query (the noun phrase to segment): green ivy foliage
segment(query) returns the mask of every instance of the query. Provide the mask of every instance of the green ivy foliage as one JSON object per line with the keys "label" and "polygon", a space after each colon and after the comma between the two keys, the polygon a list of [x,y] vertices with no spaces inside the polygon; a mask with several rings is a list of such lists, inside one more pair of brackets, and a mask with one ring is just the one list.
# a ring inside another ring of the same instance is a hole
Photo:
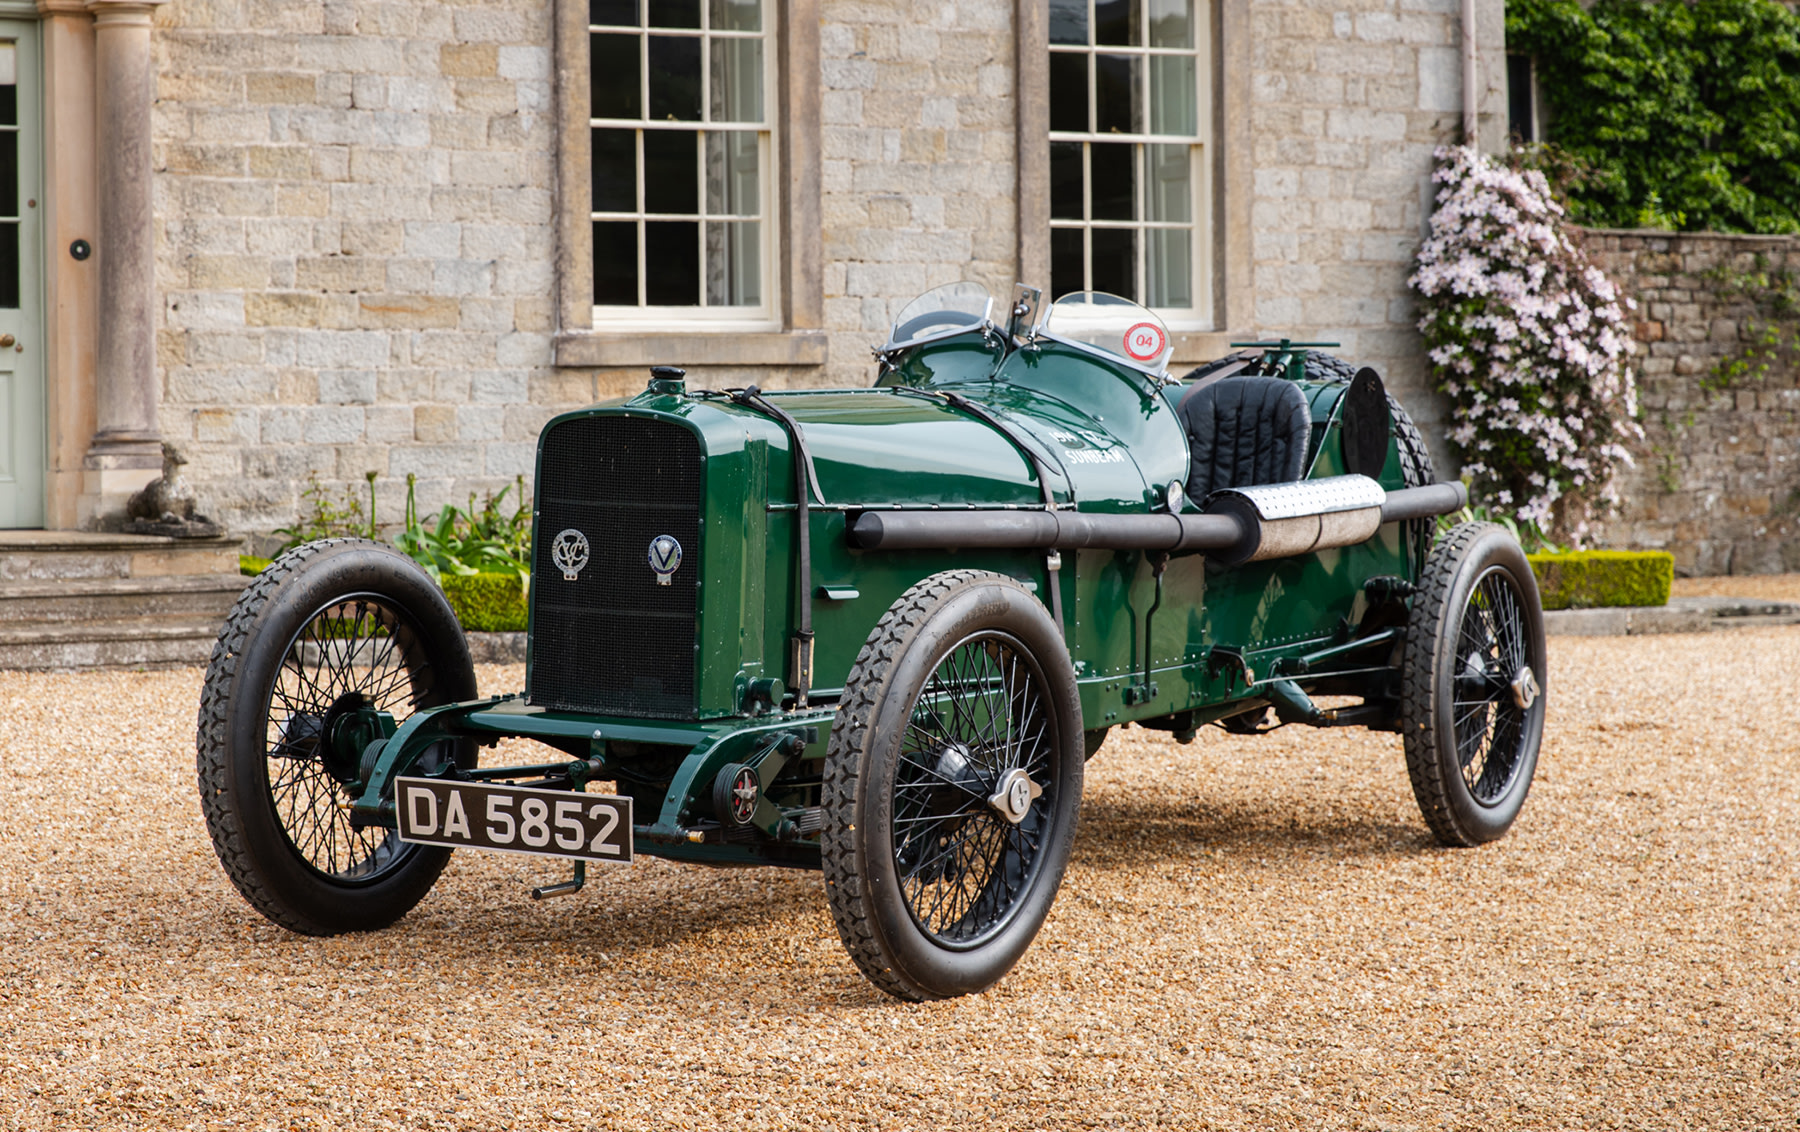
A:
{"label": "green ivy foliage", "polygon": [[1507,0],[1506,13],[1508,52],[1535,55],[1541,93],[1549,104],[1550,140],[1586,165],[1586,174],[1567,186],[1574,220],[1585,225],[1779,233],[1800,232],[1800,14],[1774,0],[1599,0],[1586,9],[1576,0]]}

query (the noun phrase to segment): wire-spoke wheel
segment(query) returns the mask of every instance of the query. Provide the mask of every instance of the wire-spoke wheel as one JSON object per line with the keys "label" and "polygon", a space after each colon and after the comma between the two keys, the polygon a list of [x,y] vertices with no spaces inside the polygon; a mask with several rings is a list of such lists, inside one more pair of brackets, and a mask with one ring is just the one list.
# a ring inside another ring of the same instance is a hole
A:
{"label": "wire-spoke wheel", "polygon": [[1053,801],[1044,796],[1056,788],[1050,774],[1052,729],[1042,671],[1012,635],[983,630],[957,643],[932,674],[906,723],[893,776],[892,850],[902,895],[916,923],[932,940],[953,949],[974,946],[1003,927],[1030,883],[1042,858],[1045,816]]}
{"label": "wire-spoke wheel", "polygon": [[1053,621],[1034,597],[1013,579],[972,570],[936,575],[913,587],[883,617],[855,661],[834,726],[826,764],[824,865],[833,912],[846,947],[867,976],[885,991],[909,999],[940,998],[982,990],[1010,970],[1041,927],[1067,864],[1078,810],[1085,748],[1072,666]]}
{"label": "wire-spoke wheel", "polygon": [[[309,935],[381,928],[402,916],[428,891],[448,857],[447,851],[402,843],[390,828],[354,826],[340,802],[359,776],[362,750],[418,709],[475,697],[473,668],[461,630],[437,586],[409,559],[388,547],[360,540],[331,540],[296,548],[273,563],[239,598],[219,636],[202,696],[197,741],[202,808],[220,859],[245,899],[275,922]],[[469,750],[442,750],[427,758],[469,760]]]}
{"label": "wire-spoke wheel", "polygon": [[1440,843],[1471,846],[1500,837],[1512,826],[1528,794],[1542,736],[1546,704],[1545,637],[1535,577],[1516,541],[1500,527],[1465,523],[1439,542],[1427,564],[1409,623],[1403,666],[1402,726],[1409,774],[1420,809]]}

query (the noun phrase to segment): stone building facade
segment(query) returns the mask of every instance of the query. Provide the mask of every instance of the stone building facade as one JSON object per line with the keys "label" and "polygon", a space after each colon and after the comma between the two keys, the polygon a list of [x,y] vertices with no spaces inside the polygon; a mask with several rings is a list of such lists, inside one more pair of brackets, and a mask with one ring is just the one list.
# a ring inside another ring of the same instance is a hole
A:
{"label": "stone building facade", "polygon": [[[1048,288],[1051,260],[1052,23],[1065,8],[1033,0],[766,0],[770,182],[763,187],[776,261],[765,265],[761,323],[632,321],[596,314],[590,93],[597,88],[590,28],[605,0],[170,0],[43,0],[47,72],[79,84],[98,9],[129,6],[147,26],[150,223],[154,383],[136,426],[183,446],[203,508],[241,532],[266,532],[292,521],[309,476],[341,489],[380,473],[382,521],[398,520],[405,476],[416,474],[425,506],[497,488],[531,471],[536,433],[552,413],[637,389],[651,363],[684,364],[701,385],[856,386],[872,380],[868,351],[904,300],[934,284],[974,278],[1005,298],[1016,279]],[[1173,324],[1178,365],[1220,355],[1232,341],[1268,335],[1341,341],[1345,357],[1375,365],[1435,438],[1441,410],[1429,396],[1405,278],[1429,208],[1431,150],[1457,137],[1464,98],[1457,0],[1199,0],[1195,309]],[[93,277],[123,260],[104,238],[93,261],[73,262],[66,251],[103,206],[79,192],[80,161],[104,161],[123,129],[90,99],[63,102],[44,192],[68,203],[43,245],[47,275],[63,290],[46,332],[65,341],[50,363],[44,527],[103,524],[127,483],[96,480],[96,405],[137,379],[104,368],[79,342],[111,332]],[[1500,3],[1481,0],[1477,97],[1484,146],[1500,145],[1505,106]]]}
{"label": "stone building facade", "polygon": [[1670,550],[1682,575],[1800,572],[1800,313],[1792,304],[1800,282],[1800,238],[1595,230],[1584,239],[1589,253],[1638,302],[1639,396],[1645,438],[1635,446],[1635,464],[1621,476],[1622,511],[1602,529],[1602,538],[1616,545]]}

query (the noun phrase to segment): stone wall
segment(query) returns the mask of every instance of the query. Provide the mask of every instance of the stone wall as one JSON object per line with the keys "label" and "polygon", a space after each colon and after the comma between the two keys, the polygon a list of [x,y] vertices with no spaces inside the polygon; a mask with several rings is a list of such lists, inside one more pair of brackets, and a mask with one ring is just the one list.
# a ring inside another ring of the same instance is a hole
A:
{"label": "stone wall", "polygon": [[[1800,274],[1800,238],[1596,230],[1586,235],[1588,253],[1637,300],[1639,397],[1646,436],[1622,479],[1624,511],[1603,528],[1603,537],[1614,545],[1671,550],[1681,575],[1800,571],[1800,369],[1794,349],[1786,349],[1766,374],[1724,379],[1719,363],[1737,354],[1770,318],[1735,281],[1755,272]],[[1797,327],[1794,311],[1778,324],[1791,343]]]}
{"label": "stone wall", "polygon": [[[265,532],[294,521],[309,474],[341,490],[380,472],[382,522],[398,521],[406,474],[417,474],[424,506],[498,488],[530,470],[538,428],[555,412],[637,388],[644,372],[554,366],[555,119],[551,0],[181,0],[157,11],[156,201],[163,431],[191,451],[189,474],[206,507],[237,530]],[[1377,365],[1436,442],[1441,410],[1427,394],[1405,277],[1429,204],[1430,150],[1457,130],[1456,0],[1250,0],[1238,34],[1221,44],[1221,88],[1236,83],[1248,112],[1243,177],[1227,182],[1217,241],[1247,248],[1242,269],[1223,265],[1234,319],[1215,338],[1272,333],[1343,341],[1345,356]],[[825,367],[777,371],[725,366],[695,374],[698,383],[864,384],[871,378],[867,347],[881,337],[897,304],[933,284],[972,277],[1004,295],[1016,273],[1015,0],[921,6],[900,0],[820,0],[823,310],[831,347]],[[1498,28],[1499,0],[1482,0],[1483,28]],[[1484,112],[1504,104],[1497,78],[1483,96]]]}
{"label": "stone wall", "polygon": [[902,0],[866,3],[825,0],[821,27],[824,291],[826,327],[830,334],[830,362],[815,380],[822,385],[867,385],[874,375],[868,347],[882,341],[901,305],[930,287],[966,279],[984,283],[1004,303],[1015,281],[1014,0],[983,0],[926,6]]}
{"label": "stone wall", "polygon": [[[1252,159],[1255,192],[1251,214],[1255,322],[1259,330],[1342,341],[1345,358],[1376,367],[1422,428],[1441,466],[1447,466],[1443,403],[1430,392],[1412,297],[1405,284],[1432,208],[1432,152],[1459,135],[1462,103],[1459,0],[1354,0],[1329,5],[1262,0],[1252,3],[1248,55],[1253,82]],[[1492,153],[1504,138],[1505,80],[1501,2],[1477,0],[1483,145]]]}
{"label": "stone wall", "polygon": [[306,476],[355,485],[372,469],[388,479],[382,519],[398,519],[406,473],[419,475],[429,502],[503,484],[530,468],[537,429],[555,408],[594,397],[591,377],[573,381],[551,369],[551,106],[549,18],[542,0],[488,0],[472,5],[274,0],[184,0],[159,11],[156,165],[164,434],[193,448],[189,474],[207,504],[235,528],[265,531],[292,521]]}

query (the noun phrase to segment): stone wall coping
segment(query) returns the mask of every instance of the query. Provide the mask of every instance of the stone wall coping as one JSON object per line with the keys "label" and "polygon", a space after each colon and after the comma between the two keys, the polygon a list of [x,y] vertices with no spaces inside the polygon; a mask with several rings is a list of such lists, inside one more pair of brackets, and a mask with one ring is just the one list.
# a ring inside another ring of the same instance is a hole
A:
{"label": "stone wall coping", "polygon": [[0,530],[0,553],[50,550],[77,552],[120,549],[129,550],[181,549],[186,550],[241,550],[243,543],[243,536],[229,534],[216,537],[185,539],[161,536],[106,532],[30,529]]}
{"label": "stone wall coping", "polygon": [[1589,228],[1576,226],[1584,235],[1608,237],[1674,240],[1720,240],[1742,242],[1775,241],[1791,241],[1800,240],[1800,234],[1714,232],[1710,231],[1684,232],[1656,229],[1622,228]]}

